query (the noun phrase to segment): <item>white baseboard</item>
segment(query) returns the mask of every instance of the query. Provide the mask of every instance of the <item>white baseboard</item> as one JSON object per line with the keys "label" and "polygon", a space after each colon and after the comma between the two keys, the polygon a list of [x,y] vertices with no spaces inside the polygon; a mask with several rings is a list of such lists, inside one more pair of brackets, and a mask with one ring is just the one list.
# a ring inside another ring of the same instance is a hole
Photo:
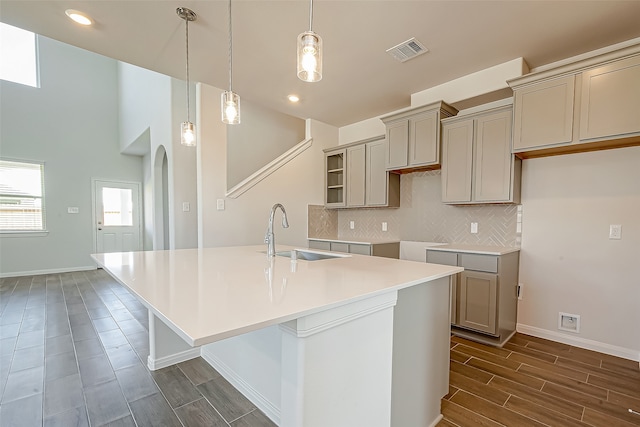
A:
{"label": "white baseboard", "polygon": [[98,269],[96,265],[89,266],[72,267],[52,269],[38,270],[27,271],[11,272],[0,272],[0,278],[20,277],[25,276],[30,276],[51,274],[55,274],[73,272],[94,270]]}
{"label": "white baseboard", "polygon": [[179,363],[199,357],[201,354],[201,347],[195,347],[181,352],[160,358],[156,359],[152,359],[151,356],[148,356],[147,363],[149,370],[153,371]]}
{"label": "white baseboard", "polygon": [[570,345],[577,347],[595,351],[631,360],[640,362],[640,351],[617,346],[559,332],[517,323],[516,328],[517,332]]}
{"label": "white baseboard", "polygon": [[230,383],[238,390],[269,418],[277,425],[280,425],[280,409],[264,396],[244,380],[218,358],[204,347],[202,347],[202,352],[201,357],[205,360],[225,378]]}
{"label": "white baseboard", "polygon": [[443,415],[441,414],[434,420],[435,421],[431,423],[429,427],[436,427],[437,424],[443,419]]}

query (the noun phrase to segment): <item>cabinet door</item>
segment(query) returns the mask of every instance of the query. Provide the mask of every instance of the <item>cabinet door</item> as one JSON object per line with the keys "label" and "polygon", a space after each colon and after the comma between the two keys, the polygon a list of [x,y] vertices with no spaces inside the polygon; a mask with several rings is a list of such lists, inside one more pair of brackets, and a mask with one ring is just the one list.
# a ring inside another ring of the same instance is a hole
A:
{"label": "cabinet door", "polygon": [[440,163],[440,152],[439,148],[440,134],[440,124],[438,111],[428,111],[409,118],[409,166],[435,165]]}
{"label": "cabinet door", "polygon": [[575,76],[571,75],[560,78],[544,81],[514,90],[514,127],[513,152],[519,152],[554,145],[571,143],[573,136],[574,97],[575,87]]}
{"label": "cabinet door", "polygon": [[469,119],[443,125],[443,152],[441,177],[442,189],[442,201],[446,203],[449,202],[471,202],[472,160],[473,133],[474,123],[473,119]]}
{"label": "cabinet door", "polygon": [[332,242],[331,241],[330,246],[331,251],[338,252],[349,253],[349,245],[348,243],[336,242]]}
{"label": "cabinet door", "polygon": [[389,172],[386,171],[385,160],[385,140],[371,142],[366,144],[366,170],[365,174],[366,178],[366,193],[365,202],[367,206],[386,206],[388,201],[388,176]]}
{"label": "cabinet door", "polygon": [[615,62],[605,66],[586,71],[582,75],[582,94],[580,116],[580,140],[595,138],[611,137],[640,132],[640,55]]}
{"label": "cabinet door", "polygon": [[[429,263],[458,266],[458,254],[456,253],[436,251],[427,249],[426,256],[426,262]],[[455,274],[450,277],[450,320],[451,324],[458,324],[457,314],[458,312],[458,278],[459,274]]]}
{"label": "cabinet door", "polygon": [[365,202],[365,144],[347,148],[347,167],[346,169],[347,179],[346,183],[347,187],[346,193],[347,201],[347,207],[357,207],[364,206]]}
{"label": "cabinet door", "polygon": [[479,202],[501,202],[510,200],[512,177],[512,168],[513,156],[511,152],[511,110],[478,117],[476,123],[474,153],[474,163],[473,200]]}
{"label": "cabinet door", "polygon": [[316,249],[325,250],[329,251],[331,248],[331,243],[327,241],[309,240],[308,243],[308,247],[311,249]]}
{"label": "cabinet door", "polygon": [[371,245],[365,244],[349,244],[349,253],[355,254],[366,255],[371,255]]}
{"label": "cabinet door", "polygon": [[407,166],[408,154],[408,120],[404,119],[395,122],[387,123],[386,128],[387,149],[386,156],[386,170],[392,170],[401,168]]}
{"label": "cabinet door", "polygon": [[495,335],[497,322],[497,275],[493,274],[471,271],[460,272],[458,317],[460,326],[476,330]]}

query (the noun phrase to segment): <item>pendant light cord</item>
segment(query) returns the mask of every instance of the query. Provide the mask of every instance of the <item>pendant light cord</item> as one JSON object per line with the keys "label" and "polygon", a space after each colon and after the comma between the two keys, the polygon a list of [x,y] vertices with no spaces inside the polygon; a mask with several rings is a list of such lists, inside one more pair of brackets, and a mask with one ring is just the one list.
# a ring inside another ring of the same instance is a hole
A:
{"label": "pendant light cord", "polygon": [[187,97],[186,95],[187,103],[187,121],[190,122],[190,98],[189,75],[189,33],[188,29],[189,23],[188,15],[185,19],[186,25],[186,91]]}
{"label": "pendant light cord", "polygon": [[310,21],[309,27],[309,31],[312,32],[312,28],[313,12],[313,0],[310,0],[310,11],[309,16],[310,14],[309,23]]}
{"label": "pendant light cord", "polygon": [[229,33],[229,85],[229,92],[232,92],[232,57],[233,53],[232,32],[232,21],[231,4],[231,0],[229,0],[229,19],[228,23]]}

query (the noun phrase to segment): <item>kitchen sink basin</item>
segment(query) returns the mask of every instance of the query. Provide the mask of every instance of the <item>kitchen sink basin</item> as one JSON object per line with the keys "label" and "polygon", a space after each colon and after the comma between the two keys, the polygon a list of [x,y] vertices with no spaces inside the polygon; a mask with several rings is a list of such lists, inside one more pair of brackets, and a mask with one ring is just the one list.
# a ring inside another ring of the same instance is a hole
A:
{"label": "kitchen sink basin", "polygon": [[[292,259],[304,260],[309,261],[315,261],[329,259],[349,257],[349,254],[343,254],[323,252],[319,252],[303,250],[299,250],[287,251],[280,251],[276,252],[276,256],[288,257]],[[292,256],[292,252],[295,252],[295,256]]]}

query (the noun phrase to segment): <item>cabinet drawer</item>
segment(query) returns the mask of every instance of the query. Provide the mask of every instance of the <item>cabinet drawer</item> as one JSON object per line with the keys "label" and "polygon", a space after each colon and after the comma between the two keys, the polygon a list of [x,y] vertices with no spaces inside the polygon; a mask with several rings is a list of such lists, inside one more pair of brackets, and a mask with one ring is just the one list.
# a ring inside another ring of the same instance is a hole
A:
{"label": "cabinet drawer", "polygon": [[370,245],[362,244],[350,244],[349,247],[349,253],[355,254],[366,255],[371,255],[371,247]]}
{"label": "cabinet drawer", "polygon": [[458,253],[427,250],[427,257],[426,262],[429,263],[456,266],[458,265]]}
{"label": "cabinet drawer", "polygon": [[331,242],[330,249],[331,251],[349,253],[349,243]]}
{"label": "cabinet drawer", "polygon": [[331,248],[330,242],[324,241],[313,240],[309,240],[308,245],[309,248],[312,249],[327,250],[328,252]]}
{"label": "cabinet drawer", "polygon": [[493,273],[498,273],[498,256],[461,253],[460,256],[460,263],[459,265],[469,270],[479,271]]}

